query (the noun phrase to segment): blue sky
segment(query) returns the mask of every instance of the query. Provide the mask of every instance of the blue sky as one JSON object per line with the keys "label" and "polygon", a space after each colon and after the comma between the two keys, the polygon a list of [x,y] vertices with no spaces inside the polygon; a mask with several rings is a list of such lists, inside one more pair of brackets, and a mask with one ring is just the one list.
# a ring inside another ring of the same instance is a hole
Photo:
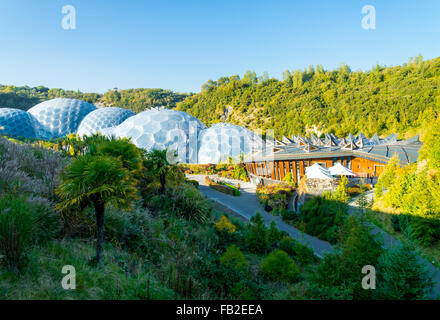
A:
{"label": "blue sky", "polygon": [[[440,56],[440,0],[409,1],[405,0],[335,0],[331,1],[255,0],[193,0],[127,1],[113,0],[0,0],[0,84],[43,86],[102,93],[113,88],[163,88],[183,92],[197,92],[207,80],[236,74],[243,75],[248,69],[260,74],[267,71],[271,77],[280,78],[284,70],[304,69],[311,65],[321,64],[327,69],[335,69],[343,62],[355,69],[367,70],[377,63],[388,66],[402,64],[412,57],[421,53],[426,60]],[[76,9],[76,30],[64,30],[61,26],[62,15],[61,8],[65,5],[73,5]],[[374,5],[376,9],[376,30],[364,30],[361,26],[363,5]]]}

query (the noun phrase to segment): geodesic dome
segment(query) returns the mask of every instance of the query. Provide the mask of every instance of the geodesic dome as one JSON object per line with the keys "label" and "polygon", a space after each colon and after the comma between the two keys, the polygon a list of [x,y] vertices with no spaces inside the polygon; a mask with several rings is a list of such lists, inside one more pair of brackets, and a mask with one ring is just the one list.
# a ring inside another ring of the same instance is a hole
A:
{"label": "geodesic dome", "polygon": [[200,120],[184,112],[162,108],[160,109],[150,109],[127,119],[112,130],[112,134],[116,137],[129,137],[135,145],[146,150],[159,149],[165,149],[167,148],[176,150],[178,154],[178,161],[185,163],[197,163],[197,150],[198,152],[197,141],[199,132],[206,127]]}
{"label": "geodesic dome", "polygon": [[[86,115],[78,127],[77,134],[81,136],[86,135],[91,135],[97,132],[102,133],[103,129],[115,127],[120,124],[125,120],[130,117],[135,115],[135,113],[129,110],[123,108],[113,107],[105,107],[93,111]],[[104,130],[105,133],[107,130]]]}
{"label": "geodesic dome", "polygon": [[35,126],[34,127],[35,121],[32,115],[20,109],[6,108],[0,108],[0,135],[6,134],[12,137],[17,137],[34,138],[36,137]]}
{"label": "geodesic dome", "polygon": [[199,136],[199,142],[198,163],[216,163],[227,160],[228,157],[231,157],[237,161],[242,154],[245,156],[252,152],[262,148],[263,142],[261,138],[251,131],[243,127],[227,123],[219,123],[213,125],[209,128],[202,131]]}
{"label": "geodesic dome", "polygon": [[33,115],[38,122],[37,135],[39,138],[48,139],[61,137],[69,134],[70,133],[76,133],[79,125],[85,116],[96,109],[96,107],[86,102],[74,99],[57,98],[40,103],[28,110],[29,113]]}

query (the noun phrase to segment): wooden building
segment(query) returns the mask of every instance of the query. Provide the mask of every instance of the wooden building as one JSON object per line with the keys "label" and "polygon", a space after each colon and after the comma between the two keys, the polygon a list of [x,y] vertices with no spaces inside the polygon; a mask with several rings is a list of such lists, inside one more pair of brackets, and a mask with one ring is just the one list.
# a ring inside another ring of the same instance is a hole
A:
{"label": "wooden building", "polygon": [[251,175],[276,181],[282,181],[287,173],[291,172],[296,182],[299,182],[305,173],[305,168],[316,163],[328,168],[339,162],[344,166],[350,169],[359,177],[377,177],[384,171],[385,165],[396,154],[402,166],[417,161],[419,150],[422,144],[417,136],[407,140],[397,140],[397,136],[393,134],[384,139],[379,139],[377,134],[368,140],[361,132],[355,137],[351,134],[346,138],[339,138],[331,134],[326,134],[324,138],[318,138],[312,134],[311,138],[296,136],[291,139],[284,137],[282,141],[277,141],[271,148],[266,148],[266,152],[262,151],[252,154],[245,162],[247,170]]}

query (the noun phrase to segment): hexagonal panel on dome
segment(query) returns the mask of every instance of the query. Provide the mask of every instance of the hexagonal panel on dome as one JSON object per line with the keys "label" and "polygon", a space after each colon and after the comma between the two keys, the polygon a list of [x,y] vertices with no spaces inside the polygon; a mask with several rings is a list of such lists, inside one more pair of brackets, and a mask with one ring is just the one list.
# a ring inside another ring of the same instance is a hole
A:
{"label": "hexagonal panel on dome", "polygon": [[226,161],[230,156],[237,161],[242,154],[245,156],[258,149],[262,148],[263,142],[259,136],[253,132],[240,126],[226,123],[218,123],[213,125],[209,128],[202,131],[199,136],[199,142],[198,163],[218,163],[222,161]]}
{"label": "hexagonal panel on dome", "polygon": [[12,137],[17,137],[34,138],[36,137],[35,126],[34,127],[35,121],[32,115],[20,109],[6,108],[0,108],[0,135],[6,134]]}
{"label": "hexagonal panel on dome", "polygon": [[112,132],[116,137],[129,137],[139,147],[147,150],[168,148],[177,150],[179,161],[185,163],[197,163],[198,137],[199,132],[206,127],[201,121],[184,112],[162,108],[160,109],[151,109],[140,113],[135,116],[129,118],[121,124],[113,129]]}
{"label": "hexagonal panel on dome", "polygon": [[64,136],[70,133],[75,133],[77,130],[79,125],[85,116],[97,108],[93,105],[83,101],[74,99],[57,98],[39,103],[27,111],[35,117],[39,124],[39,128],[37,128],[37,136],[38,136],[44,139],[56,138]]}
{"label": "hexagonal panel on dome", "polygon": [[135,115],[135,113],[129,110],[123,108],[113,107],[105,107],[93,111],[86,115],[78,127],[77,134],[81,136],[86,135],[91,135],[97,132],[99,132],[103,134],[107,134],[108,130],[102,130],[105,129],[109,129],[116,126],[120,124],[128,118]]}

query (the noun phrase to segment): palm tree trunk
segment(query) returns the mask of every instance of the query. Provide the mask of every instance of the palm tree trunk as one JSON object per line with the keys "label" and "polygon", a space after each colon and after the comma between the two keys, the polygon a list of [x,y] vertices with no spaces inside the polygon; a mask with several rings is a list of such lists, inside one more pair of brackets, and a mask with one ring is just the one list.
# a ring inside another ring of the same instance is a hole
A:
{"label": "palm tree trunk", "polygon": [[165,191],[166,178],[165,174],[161,174],[160,177],[160,186],[161,184],[160,193],[163,194],[165,193]]}
{"label": "palm tree trunk", "polygon": [[101,261],[102,257],[103,240],[103,236],[104,230],[103,231],[104,223],[104,215],[105,207],[103,202],[98,200],[94,202],[97,230],[97,235],[96,256],[96,263],[98,263]]}

